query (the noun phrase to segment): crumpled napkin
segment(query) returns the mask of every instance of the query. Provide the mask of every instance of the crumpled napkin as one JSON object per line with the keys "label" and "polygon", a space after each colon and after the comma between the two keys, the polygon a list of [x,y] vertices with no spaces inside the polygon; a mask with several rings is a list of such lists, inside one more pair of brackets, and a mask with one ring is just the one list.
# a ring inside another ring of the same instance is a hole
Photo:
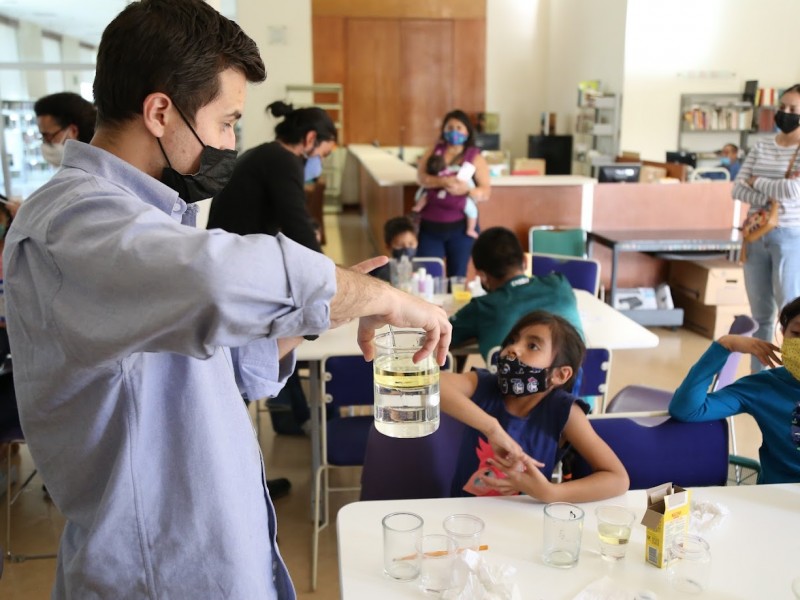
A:
{"label": "crumpled napkin", "polygon": [[572,600],[656,600],[656,596],[653,592],[645,591],[634,592],[622,587],[611,579],[609,576],[605,576],[591,583],[575,596]]}
{"label": "crumpled napkin", "polygon": [[454,572],[454,586],[445,592],[441,597],[447,600],[521,600],[522,596],[518,587],[514,580],[517,569],[509,565],[490,565],[485,562],[478,552],[471,550],[466,550],[459,555]]}
{"label": "crumpled napkin", "polygon": [[730,511],[725,505],[709,501],[693,501],[691,505],[691,516],[689,526],[689,533],[700,534],[708,532],[718,527],[721,522],[725,520]]}

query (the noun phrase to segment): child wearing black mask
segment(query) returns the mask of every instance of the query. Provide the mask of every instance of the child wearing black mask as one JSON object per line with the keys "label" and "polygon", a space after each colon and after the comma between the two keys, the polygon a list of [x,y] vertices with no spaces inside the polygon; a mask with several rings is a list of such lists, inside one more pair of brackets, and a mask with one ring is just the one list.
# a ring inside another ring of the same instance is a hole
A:
{"label": "child wearing black mask", "polygon": [[[389,257],[400,261],[404,255],[410,260],[415,257],[418,243],[414,225],[410,219],[401,215],[388,220],[384,225],[384,240],[386,248],[386,252]],[[370,274],[385,281],[390,282],[390,266],[387,264],[372,271]]]}
{"label": "child wearing black mask", "polygon": [[[533,311],[518,321],[505,340],[498,362],[496,375],[482,369],[463,374],[441,373],[441,409],[469,426],[465,430],[450,495],[513,495],[524,493],[545,502],[561,501],[580,502],[595,501],[623,494],[628,489],[629,481],[625,468],[607,444],[597,435],[586,417],[588,406],[570,393],[575,375],[583,360],[585,347],[580,335],[571,324],[559,316],[543,311]],[[551,483],[552,471],[569,444],[591,465],[593,473],[587,477],[558,484]]]}

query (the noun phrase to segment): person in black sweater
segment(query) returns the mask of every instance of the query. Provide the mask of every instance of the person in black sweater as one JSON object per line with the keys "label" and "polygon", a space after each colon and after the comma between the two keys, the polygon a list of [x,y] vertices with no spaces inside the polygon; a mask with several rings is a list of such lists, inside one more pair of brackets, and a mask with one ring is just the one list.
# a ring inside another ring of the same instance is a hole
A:
{"label": "person in black sweater", "polygon": [[[285,117],[275,128],[276,140],[258,146],[247,151],[238,159],[229,183],[212,201],[207,228],[219,228],[238,234],[265,233],[275,235],[280,232],[295,241],[314,250],[321,251],[306,204],[304,166],[306,160],[310,167],[329,154],[335,146],[336,129],[329,115],[323,109],[312,107],[294,109],[291,105],[278,101],[266,107],[275,117]],[[310,172],[308,178],[314,178],[320,174]]]}
{"label": "person in black sweater", "polygon": [[[276,140],[255,147],[246,152],[238,159],[228,184],[212,201],[207,229],[219,228],[239,235],[264,234],[276,235],[280,232],[289,238],[311,249],[322,252],[313,221],[307,210],[304,183],[319,176],[320,160],[331,152],[335,146],[336,130],[332,120],[324,110],[314,107],[294,109],[291,105],[278,101],[266,107],[273,116],[285,118],[275,128]],[[289,406],[290,412],[275,412],[271,414],[274,429],[277,433],[302,434],[308,429],[310,411],[296,371],[289,378],[278,396],[270,401],[277,406]],[[274,500],[287,494],[292,486],[287,478],[267,480],[270,495]],[[317,167],[311,172],[306,167]]]}

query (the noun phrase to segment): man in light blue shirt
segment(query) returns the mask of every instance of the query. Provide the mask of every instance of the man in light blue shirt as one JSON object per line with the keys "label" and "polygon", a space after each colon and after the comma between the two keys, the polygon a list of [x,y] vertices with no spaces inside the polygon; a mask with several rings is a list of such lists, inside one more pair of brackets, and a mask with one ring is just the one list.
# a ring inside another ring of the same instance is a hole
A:
{"label": "man in light blue shirt", "polygon": [[[213,195],[226,181],[235,143],[233,127],[243,108],[247,81],[263,81],[266,72],[255,45],[239,28],[200,0],[144,0],[129,4],[104,32],[98,53],[95,89],[99,125],[91,145],[68,142],[60,171],[23,204],[8,235],[4,255],[7,315],[20,417],[31,454],[57,507],[67,519],[59,550],[53,598],[291,598],[296,596],[277,546],[275,514],[266,488],[264,467],[251,422],[235,382],[245,366],[276,392],[292,369],[298,336],[319,334],[332,325],[360,317],[359,341],[367,359],[373,357],[370,342],[376,327],[386,323],[426,329],[425,355],[433,352],[442,364],[451,336],[445,312],[354,271],[335,267],[330,260],[281,236],[241,236],[193,228],[196,199]],[[232,359],[229,347],[247,347],[246,360]]]}

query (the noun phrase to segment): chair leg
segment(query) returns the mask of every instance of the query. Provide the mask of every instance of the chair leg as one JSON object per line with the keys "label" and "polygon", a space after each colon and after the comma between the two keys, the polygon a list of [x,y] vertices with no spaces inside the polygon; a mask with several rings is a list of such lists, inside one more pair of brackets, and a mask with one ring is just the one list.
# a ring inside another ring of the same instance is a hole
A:
{"label": "chair leg", "polygon": [[321,513],[320,499],[322,492],[323,471],[327,471],[324,466],[319,466],[315,474],[314,489],[314,519],[313,526],[312,549],[311,589],[316,592],[317,588],[318,562],[319,546],[319,534],[322,527],[320,523]]}
{"label": "chair leg", "polygon": [[57,553],[34,554],[30,555],[18,554],[13,553],[11,545],[11,509],[13,505],[37,473],[36,468],[20,485],[12,498],[11,491],[12,486],[11,481],[11,453],[9,448],[7,454],[7,466],[6,499],[7,508],[6,511],[6,541],[5,556],[8,561],[14,563],[22,562],[29,560],[52,558],[57,558]]}

